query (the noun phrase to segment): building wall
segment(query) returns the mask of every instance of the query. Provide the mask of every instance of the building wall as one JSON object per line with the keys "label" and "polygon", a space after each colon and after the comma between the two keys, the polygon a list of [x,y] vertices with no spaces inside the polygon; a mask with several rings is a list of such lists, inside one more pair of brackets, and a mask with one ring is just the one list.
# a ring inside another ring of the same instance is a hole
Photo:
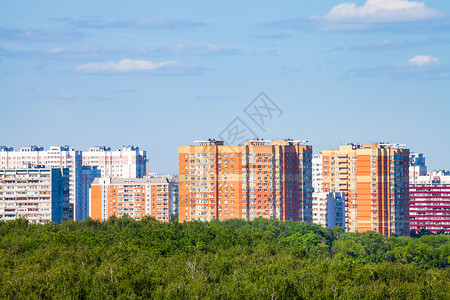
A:
{"label": "building wall", "polygon": [[312,147],[293,141],[248,141],[243,145],[225,145],[220,141],[206,141],[200,142],[193,146],[179,146],[179,211],[180,221],[186,221],[195,220],[208,221],[216,219],[223,220],[237,218],[250,220],[258,217],[300,221],[312,222],[312,198],[311,169]]}
{"label": "building wall", "polygon": [[326,150],[322,151],[323,161],[323,192],[344,192],[346,196],[346,229],[350,232],[363,232],[371,230],[387,235],[407,235],[409,231],[409,178],[408,174],[409,160],[409,150],[396,145],[388,144],[371,144],[367,145],[350,145],[340,146],[338,150]]}
{"label": "building wall", "polygon": [[424,176],[418,176],[414,185],[410,185],[410,230],[420,231],[422,228],[433,232],[437,232],[442,230],[447,233],[450,233],[450,176],[448,172],[440,171],[436,171]]}
{"label": "building wall", "polygon": [[91,186],[90,197],[90,214],[91,218],[101,220],[107,220],[110,216],[122,217],[126,215],[137,220],[139,220],[146,216],[151,216],[162,222],[170,222],[170,208],[172,201],[170,190],[171,183],[165,178],[137,178],[133,179],[123,178],[96,178]]}
{"label": "building wall", "polygon": [[[68,185],[68,189],[64,188],[64,195],[68,197],[68,202],[64,202],[64,219],[84,220],[87,216],[88,194],[89,185],[94,177],[105,176],[131,178],[138,178],[147,175],[148,167],[148,163],[146,151],[140,151],[138,147],[130,146],[123,147],[121,150],[113,151],[108,147],[94,147],[87,151],[79,151],[71,149],[67,146],[52,146],[47,150],[37,146],[23,147],[17,152],[11,147],[2,146],[0,149],[0,169],[11,168],[19,168],[31,166],[41,166],[51,168],[68,168],[70,171],[63,173],[64,177],[68,177],[65,181]],[[100,174],[96,171],[90,173],[85,167],[98,168]]]}
{"label": "building wall", "polygon": [[322,186],[323,182],[322,171],[323,173],[322,159],[322,155],[320,154],[314,154],[312,160],[312,183],[314,191],[315,192],[319,193],[323,191]]}
{"label": "building wall", "polygon": [[425,158],[423,154],[415,153],[411,153],[410,156],[409,170],[409,174],[410,184],[413,185],[416,183],[418,177],[427,175],[427,167],[425,162]]}
{"label": "building wall", "polygon": [[102,177],[133,178],[140,178],[146,176],[148,172],[147,167],[148,163],[146,151],[140,151],[139,147],[131,146],[124,147],[120,150],[113,150],[109,147],[101,146],[103,147],[93,147],[86,151],[83,152],[83,166],[97,166],[100,171]]}
{"label": "building wall", "polygon": [[29,168],[25,169],[6,169],[0,170],[0,220],[11,220],[19,218],[25,218],[34,223],[61,222],[63,218],[63,179],[60,169]]}
{"label": "building wall", "polygon": [[65,219],[72,219],[74,214],[73,209],[76,205],[77,200],[80,198],[81,188],[81,182],[82,152],[71,149],[67,146],[51,146],[48,150],[44,150],[43,147],[33,146],[28,147],[23,147],[16,151],[11,147],[0,147],[0,169],[6,169],[10,168],[14,169],[41,166],[47,168],[52,168],[69,169],[63,174],[65,186],[63,190],[64,196],[63,214]]}

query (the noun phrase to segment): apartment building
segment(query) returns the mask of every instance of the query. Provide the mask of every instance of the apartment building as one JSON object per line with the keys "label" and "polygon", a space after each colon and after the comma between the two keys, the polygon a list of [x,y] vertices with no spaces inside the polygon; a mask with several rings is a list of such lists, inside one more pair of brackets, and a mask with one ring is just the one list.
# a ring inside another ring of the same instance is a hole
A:
{"label": "apartment building", "polygon": [[74,210],[83,202],[87,202],[89,199],[83,199],[81,195],[82,185],[82,176],[81,172],[82,160],[82,152],[69,148],[69,146],[53,146],[46,150],[42,147],[37,146],[21,147],[18,151],[14,151],[13,147],[0,146],[0,169],[12,169],[27,168],[41,166],[47,168],[60,168],[64,179],[64,186],[63,190],[64,196],[64,204],[63,211],[64,219],[71,219],[76,212]]}
{"label": "apartment building", "polygon": [[149,173],[149,175],[144,177],[147,178],[158,178],[167,179],[170,184],[169,187],[169,195],[170,199],[172,199],[170,207],[170,216],[175,215],[179,213],[179,192],[178,181],[178,177],[179,176],[170,174],[164,175],[159,174],[155,173]]}
{"label": "apartment building", "polygon": [[208,221],[216,219],[223,220],[236,218],[250,220],[260,217],[270,219],[288,220],[312,222],[312,172],[311,168],[312,146],[308,145],[303,141],[286,140],[282,141],[254,140],[247,141],[242,145],[224,145],[223,141],[210,140],[204,141],[197,141],[191,146],[179,146],[179,221],[189,221],[193,220]]}
{"label": "apartment building", "polygon": [[341,192],[314,192],[312,198],[312,205],[313,223],[326,227],[332,228],[336,226],[339,226],[345,229],[345,193]]}
{"label": "apartment building", "polygon": [[323,170],[323,192],[344,192],[346,197],[346,213],[345,220],[347,232],[356,232],[375,231],[388,236],[393,235],[403,236],[409,234],[409,150],[402,145],[383,143],[376,144],[356,145],[341,145],[338,150],[322,150]]}
{"label": "apartment building", "polygon": [[171,192],[174,183],[165,178],[128,178],[103,177],[95,179],[91,186],[90,193],[90,199],[89,214],[91,218],[99,220],[107,220],[110,216],[122,217],[126,215],[137,220],[139,220],[146,216],[150,216],[162,222],[169,222],[171,217],[170,210],[173,200]]}
{"label": "apartment building", "polygon": [[424,155],[420,153],[412,153],[410,154],[409,167],[409,181],[410,185],[414,185],[416,182],[418,177],[427,175],[427,170],[426,161]]}
{"label": "apartment building", "polygon": [[31,168],[19,169],[0,169],[0,221],[6,221],[21,218],[25,218],[32,223],[42,223],[53,222],[60,223],[63,219],[63,177],[61,173],[61,169],[51,168]]}
{"label": "apartment building", "polygon": [[414,184],[410,186],[410,229],[417,231],[424,229],[434,232],[442,231],[446,233],[450,233],[450,172],[440,171],[435,171],[423,176],[418,176]]}
{"label": "apartment building", "polygon": [[110,147],[94,147],[89,149],[89,151],[80,151],[68,148],[70,146],[51,146],[47,151],[42,147],[37,146],[23,147],[16,151],[11,147],[0,146],[0,169],[11,168],[19,168],[35,166],[41,166],[51,168],[67,168],[67,171],[62,171],[65,185],[64,190],[64,199],[68,198],[64,205],[64,219],[85,220],[88,213],[89,199],[88,193],[91,182],[95,177],[105,176],[129,178],[143,177],[147,174],[148,166],[146,151],[140,151],[138,147],[132,146],[125,146],[120,150],[112,151]]}
{"label": "apartment building", "polygon": [[100,147],[93,147],[89,148],[89,151],[84,151],[82,155],[82,164],[85,166],[96,166],[101,172],[102,177],[133,178],[141,178],[147,175],[148,171],[148,161],[146,151],[140,151],[138,146],[125,146],[121,149],[112,151],[110,147],[102,146]]}
{"label": "apartment building", "polygon": [[322,154],[314,154],[312,160],[312,184],[314,191],[314,192],[318,193],[322,192],[323,188],[322,189],[323,179],[322,174],[323,170],[322,161]]}

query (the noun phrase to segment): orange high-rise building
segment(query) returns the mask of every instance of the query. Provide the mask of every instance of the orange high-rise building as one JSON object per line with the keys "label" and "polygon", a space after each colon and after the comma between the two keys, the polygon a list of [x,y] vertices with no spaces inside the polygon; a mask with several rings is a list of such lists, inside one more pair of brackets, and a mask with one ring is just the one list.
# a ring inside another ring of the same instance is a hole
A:
{"label": "orange high-rise building", "polygon": [[195,220],[208,221],[216,219],[223,220],[236,218],[250,220],[260,217],[269,219],[274,218],[285,220],[312,222],[312,188],[311,169],[312,147],[304,142],[291,140],[279,141],[251,140],[242,145],[231,146],[224,145],[222,141],[209,140],[197,142],[192,146],[179,146],[179,221],[188,221]]}
{"label": "orange high-rise building", "polygon": [[348,232],[356,232],[375,231],[387,235],[409,235],[409,175],[408,171],[409,163],[409,150],[400,145],[394,144],[379,144],[357,145],[350,144],[340,146],[338,150],[326,150],[322,151],[323,173],[323,192],[344,192],[346,196],[346,228]]}
{"label": "orange high-rise building", "polygon": [[162,222],[170,222],[170,209],[174,196],[171,192],[171,185],[176,184],[165,178],[107,178],[96,178],[91,185],[89,215],[92,219],[105,220],[112,216],[120,217],[127,215],[132,218],[139,220],[145,216],[150,216]]}

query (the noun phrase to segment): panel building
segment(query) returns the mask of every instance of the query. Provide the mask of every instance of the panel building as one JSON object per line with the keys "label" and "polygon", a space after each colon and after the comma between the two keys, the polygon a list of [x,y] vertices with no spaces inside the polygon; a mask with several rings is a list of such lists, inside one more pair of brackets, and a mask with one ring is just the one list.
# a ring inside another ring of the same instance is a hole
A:
{"label": "panel building", "polygon": [[422,229],[428,230],[434,232],[443,231],[448,234],[450,231],[450,172],[440,171],[436,171],[423,176],[418,176],[414,184],[410,186],[410,227],[411,231],[419,231]]}
{"label": "panel building", "polygon": [[148,174],[148,163],[146,151],[140,151],[138,146],[125,146],[121,149],[112,151],[110,147],[102,146],[100,147],[91,147],[88,151],[84,151],[82,157],[82,164],[85,166],[96,166],[101,172],[102,177],[134,178],[142,178]]}
{"label": "panel building", "polygon": [[63,177],[61,173],[61,169],[41,168],[28,168],[26,169],[4,169],[0,170],[0,220],[3,221],[13,220],[19,218],[25,218],[32,223],[42,223],[53,222],[60,223],[63,219]]}
{"label": "panel building", "polygon": [[89,149],[89,151],[80,151],[68,148],[70,146],[51,146],[47,151],[42,147],[35,146],[23,147],[16,151],[11,147],[0,146],[0,169],[11,168],[25,168],[39,166],[50,168],[55,168],[68,169],[62,171],[64,184],[63,193],[65,198],[63,213],[65,219],[85,220],[88,214],[89,208],[89,187],[94,178],[104,176],[131,178],[142,177],[147,174],[148,166],[146,151],[140,151],[138,147],[132,146],[128,146],[124,147],[120,150],[112,151],[110,147],[94,147]]}
{"label": "panel building", "polygon": [[409,173],[410,185],[414,185],[416,182],[418,177],[421,176],[426,176],[427,174],[427,170],[426,161],[424,155],[420,153],[412,153],[410,154],[409,167]]}
{"label": "panel building", "polygon": [[60,168],[64,179],[64,189],[63,187],[64,200],[63,211],[64,219],[70,219],[75,213],[76,208],[80,202],[86,202],[88,199],[82,199],[81,194],[81,180],[82,152],[72,149],[67,146],[53,146],[46,150],[42,147],[36,146],[23,147],[16,151],[11,147],[2,146],[0,149],[0,169],[8,169],[31,168],[39,166],[50,168]]}
{"label": "panel building", "polygon": [[276,141],[256,140],[246,141],[244,145],[224,145],[222,141],[209,140],[195,142],[195,146],[179,146],[179,221],[189,221],[193,220],[208,221],[216,219],[223,220],[236,218],[250,220],[260,217],[270,219],[288,220],[312,222],[312,171],[311,167],[312,147],[305,142],[292,140]]}
{"label": "panel building", "polygon": [[346,196],[346,231],[353,232],[375,231],[387,235],[399,235],[403,236],[409,234],[409,150],[398,144],[380,144],[356,145],[352,144],[340,146],[338,150],[322,150],[323,162],[323,192],[343,192]]}
{"label": "panel building", "polygon": [[103,177],[95,179],[91,186],[90,193],[90,199],[89,214],[91,218],[99,220],[107,220],[110,216],[122,217],[126,215],[137,220],[139,220],[146,216],[150,216],[162,222],[169,222],[171,215],[171,207],[173,200],[173,182],[166,178],[127,178]]}

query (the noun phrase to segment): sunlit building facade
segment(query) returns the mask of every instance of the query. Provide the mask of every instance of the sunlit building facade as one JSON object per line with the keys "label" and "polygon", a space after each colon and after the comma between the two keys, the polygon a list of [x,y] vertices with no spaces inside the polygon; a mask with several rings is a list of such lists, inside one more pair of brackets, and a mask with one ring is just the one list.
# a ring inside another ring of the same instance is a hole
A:
{"label": "sunlit building facade", "polygon": [[378,144],[356,145],[352,144],[340,146],[338,150],[322,150],[323,170],[323,192],[344,192],[346,197],[346,213],[345,220],[347,232],[356,232],[375,231],[388,236],[393,235],[403,236],[409,234],[409,150],[402,145],[378,143]]}
{"label": "sunlit building facade", "polygon": [[226,145],[221,141],[210,140],[195,142],[195,146],[179,146],[179,215],[180,221],[198,220],[202,221],[234,219],[234,218],[251,220],[258,217],[272,219],[312,222],[312,171],[311,167],[312,147],[303,141],[286,140],[282,141],[269,141],[257,139],[246,141],[244,145]]}

